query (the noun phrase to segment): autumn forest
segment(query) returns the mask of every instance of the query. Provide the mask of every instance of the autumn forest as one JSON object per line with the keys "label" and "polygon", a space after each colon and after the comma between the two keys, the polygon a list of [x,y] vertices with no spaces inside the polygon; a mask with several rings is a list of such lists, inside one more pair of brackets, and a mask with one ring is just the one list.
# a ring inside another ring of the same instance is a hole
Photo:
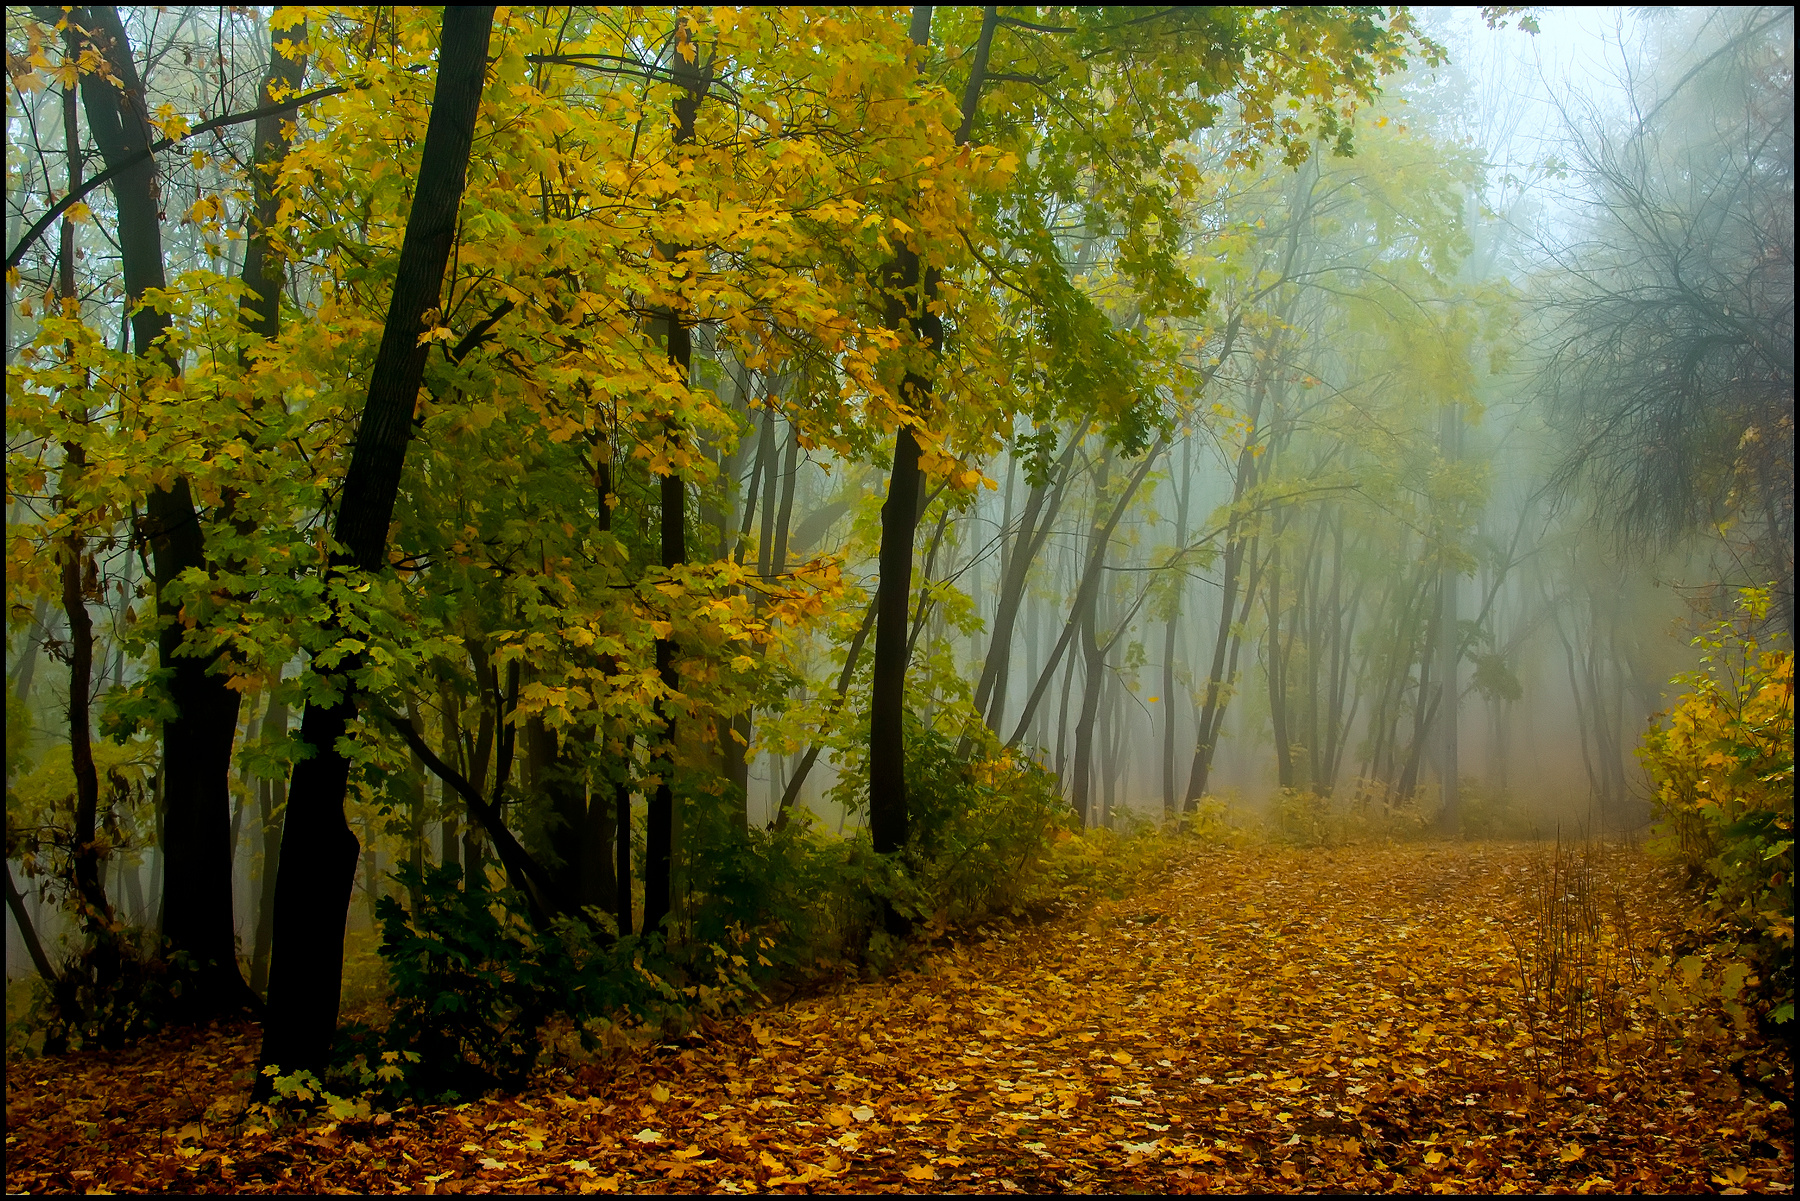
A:
{"label": "autumn forest", "polygon": [[1775,1192],[1793,1189],[1794,19],[1792,8],[8,6],[6,21],[6,1187],[8,1192]]}

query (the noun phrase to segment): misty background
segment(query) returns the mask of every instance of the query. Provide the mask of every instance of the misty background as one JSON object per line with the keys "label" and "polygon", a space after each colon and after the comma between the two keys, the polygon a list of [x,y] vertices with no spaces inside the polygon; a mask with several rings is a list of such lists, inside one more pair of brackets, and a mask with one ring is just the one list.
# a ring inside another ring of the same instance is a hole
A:
{"label": "misty background", "polygon": [[[1791,8],[1582,9],[1539,11],[1536,32],[1488,26],[1474,9],[1425,9],[1423,25],[1449,60],[1401,77],[1358,119],[1353,156],[1323,147],[1303,164],[1231,162],[1230,123],[1179,151],[1203,165],[1210,188],[1186,214],[1190,270],[1212,293],[1206,320],[1157,334],[1207,380],[1199,394],[1166,397],[1177,433],[1131,446],[1084,426],[1027,428],[979,468],[989,483],[971,497],[928,485],[919,526],[909,699],[917,719],[959,739],[976,720],[999,742],[1054,768],[1070,803],[1090,826],[1176,818],[1321,829],[1336,821],[1425,829],[1452,816],[1465,832],[1503,837],[1640,833],[1651,815],[1633,749],[1694,657],[1687,639],[1730,609],[1736,588],[1773,584],[1778,632],[1793,630],[1793,17]],[[721,486],[701,496],[692,543],[739,555],[771,577],[816,557],[839,557],[849,590],[828,621],[794,632],[785,649],[806,685],[739,724],[749,749],[735,765],[752,824],[798,805],[834,831],[860,826],[870,613],[884,473],[801,446],[779,400],[813,382],[755,374],[700,345],[702,379],[743,398],[744,437],[713,449]],[[57,726],[57,613],[45,605],[8,628],[8,704]],[[1110,285],[1119,241],[1070,217],[1056,236],[1117,328],[1140,324],[1128,295]],[[234,819],[240,941],[253,943],[266,872],[254,818],[269,783],[243,780]],[[159,853],[150,841],[110,863],[127,918],[155,924]],[[361,923],[403,850],[364,797]],[[96,690],[128,683],[135,667],[107,641],[127,618],[123,589],[96,659]],[[34,187],[20,140],[9,138],[9,189]],[[8,289],[7,357],[33,338]],[[8,920],[8,975],[29,970]],[[26,898],[46,934],[60,929],[56,910]],[[8,246],[19,239],[21,204],[10,203]],[[132,584],[131,554],[107,569]]]}

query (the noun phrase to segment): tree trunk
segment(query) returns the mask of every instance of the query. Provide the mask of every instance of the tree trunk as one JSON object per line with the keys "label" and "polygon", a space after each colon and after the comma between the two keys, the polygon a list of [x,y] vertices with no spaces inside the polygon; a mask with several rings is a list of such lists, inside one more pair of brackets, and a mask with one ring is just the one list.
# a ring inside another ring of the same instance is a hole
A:
{"label": "tree trunk", "polygon": [[[435,93],[390,306],[340,499],[333,535],[344,551],[327,569],[382,570],[428,346],[418,344],[423,315],[438,304],[452,244],[485,73],[494,6],[452,7],[445,10]],[[335,703],[308,703],[300,732],[311,754],[297,764],[292,777],[276,887],[270,994],[260,1058],[263,1067],[322,1072],[335,1026],[341,981],[344,924],[360,846],[345,821],[343,805],[350,764],[337,747],[356,711],[356,694],[351,663],[331,671],[329,683],[341,692]],[[273,1080],[259,1072],[257,1091],[267,1097]]]}
{"label": "tree trunk", "polygon": [[[159,616],[169,621],[158,641],[159,661],[169,676],[167,691],[175,716],[164,722],[162,771],[165,800],[162,932],[170,951],[185,955],[193,968],[181,991],[181,1012],[192,1020],[254,1002],[237,969],[228,850],[230,761],[241,697],[209,670],[217,656],[179,656],[185,633],[170,591],[183,571],[207,568],[201,527],[186,479],[179,477],[168,487],[152,488],[143,529],[153,549]],[[94,6],[73,12],[64,36],[74,56],[86,49],[100,56],[117,85],[95,73],[82,76],[81,90],[91,132],[110,170],[147,149],[152,140],[144,91],[116,7]],[[155,162],[148,156],[113,179],[122,273],[135,353],[148,369],[176,374],[180,368],[160,342],[170,326],[168,314],[138,303],[147,290],[166,286]],[[62,20],[61,9],[35,9],[42,20]]]}
{"label": "tree trunk", "polygon": [[1207,791],[1218,735],[1228,698],[1228,677],[1234,675],[1236,652],[1234,628],[1241,643],[1242,624],[1248,617],[1250,600],[1256,595],[1255,581],[1245,591],[1244,613],[1233,622],[1247,557],[1255,559],[1254,536],[1239,533],[1246,519],[1242,507],[1257,482],[1258,461],[1255,449],[1258,422],[1267,384],[1258,379],[1252,398],[1249,433],[1237,461],[1231,506],[1226,525],[1221,609],[1196,736],[1196,744],[1182,811],[1191,814]]}
{"label": "tree trunk", "polygon": [[48,986],[55,990],[59,988],[62,980],[51,964],[40,942],[25,902],[13,879],[8,861],[2,864],[5,868],[6,903],[13,916],[28,955],[34,967]]}
{"label": "tree trunk", "polygon": [[[1163,767],[1164,821],[1173,822],[1177,816],[1175,773],[1175,718],[1177,707],[1174,701],[1175,669],[1182,598],[1186,590],[1184,582],[1176,582],[1166,623],[1163,662],[1163,683],[1161,699],[1164,718]],[[1185,550],[1192,485],[1194,438],[1185,441],[1182,479],[1178,487],[1176,535],[1177,554]]]}
{"label": "tree trunk", "polygon": [[[1097,637],[1097,623],[1104,590],[1098,586],[1082,589],[1077,602],[1083,606],[1078,618],[1084,669],[1082,703],[1075,730],[1072,801],[1075,810],[1084,827],[1094,825],[1091,809],[1094,728],[1105,680],[1104,654]],[[1094,471],[1094,506],[1089,535],[1089,561],[1103,571],[1110,525],[1103,520],[1105,489],[1112,455],[1109,447],[1102,455]]]}
{"label": "tree trunk", "polygon": [[[266,997],[270,953],[272,944],[275,889],[280,855],[282,824],[285,819],[286,779],[258,781],[259,816],[261,820],[262,858],[256,926],[251,964],[250,989],[259,997]],[[261,733],[265,744],[285,740],[288,733],[289,715],[286,701],[278,698],[272,700],[262,723]]]}
{"label": "tree trunk", "polygon": [[1115,503],[1105,525],[1091,533],[1087,558],[1064,629],[1040,673],[1007,746],[1017,745],[1029,727],[1030,722],[1050,685],[1055,670],[1079,629],[1081,620],[1099,588],[1106,548],[1142,482],[1167,446],[1161,439],[1148,450],[1144,460],[1136,469]]}
{"label": "tree trunk", "polygon": [[[835,686],[836,695],[831,708],[834,713],[845,701],[858,661],[876,617],[876,602],[872,600],[865,612],[865,616],[846,653],[846,660]],[[784,827],[789,819],[789,814],[798,797],[805,780],[817,759],[821,747],[816,743],[809,747],[787,783],[771,826],[774,830]]]}
{"label": "tree trunk", "polygon": [[[1460,830],[1459,737],[1460,591],[1460,574],[1445,555],[1441,560],[1440,604],[1442,608],[1439,671],[1441,700],[1439,706],[1440,735],[1439,764],[1441,803],[1439,826],[1442,833],[1454,834]],[[1459,406],[1453,403],[1445,406],[1441,426],[1442,453],[1447,461],[1454,463],[1459,456],[1461,420]],[[1454,533],[1446,522],[1444,536],[1448,541]]]}
{"label": "tree trunk", "polygon": [[[919,513],[920,449],[909,424],[898,427],[887,496],[883,504],[872,686],[869,770],[869,824],[875,852],[889,855],[904,846],[909,836],[909,817],[904,775],[904,721],[913,544]],[[934,361],[942,355],[943,337],[942,318],[932,310],[938,293],[935,272],[923,270],[918,248],[902,245],[893,265],[887,325],[896,330],[904,320],[915,338],[925,343]],[[974,120],[996,21],[995,9],[988,8],[964,97],[958,145],[966,143]],[[921,420],[930,415],[933,382],[908,369],[901,383],[901,402]],[[914,6],[909,35],[918,48],[929,45],[932,6]],[[898,925],[890,910],[889,925]]]}
{"label": "tree trunk", "polygon": [[[1087,431],[1091,418],[1085,416],[1077,425],[1049,479],[1032,487],[1019,520],[1020,529],[1011,541],[1003,563],[1003,576],[988,653],[974,696],[973,708],[984,715],[988,729],[999,735],[1004,718],[1010,674],[1013,633],[1023,604],[1030,570],[1049,535],[1067,491],[1073,459]],[[966,758],[973,740],[965,735],[958,745],[957,756]]]}
{"label": "tree trunk", "polygon": [[[677,751],[677,721],[674,709],[659,698],[655,710],[662,723],[658,784],[647,805],[644,933],[655,933],[671,910],[674,826],[675,822],[673,786]],[[701,65],[684,18],[677,32],[679,46],[670,69],[682,89],[673,103],[677,147],[694,140],[697,111],[711,84],[711,62]],[[660,479],[661,562],[666,570],[685,563],[686,485],[673,469]],[[668,360],[685,386],[692,381],[692,341],[685,313],[669,308],[663,314],[667,324]],[[672,693],[681,683],[674,662],[677,648],[670,637],[656,640],[656,663],[661,682]],[[686,248],[665,247],[665,258],[678,259]],[[680,431],[672,425],[665,431],[672,443],[680,437]]]}

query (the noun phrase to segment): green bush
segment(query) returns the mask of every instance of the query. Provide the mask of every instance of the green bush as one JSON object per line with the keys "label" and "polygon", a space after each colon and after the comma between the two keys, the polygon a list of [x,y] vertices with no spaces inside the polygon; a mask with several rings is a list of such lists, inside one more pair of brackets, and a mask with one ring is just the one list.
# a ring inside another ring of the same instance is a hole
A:
{"label": "green bush", "polygon": [[727,805],[696,804],[686,813],[684,895],[672,923],[649,936],[608,937],[605,925],[562,919],[545,931],[526,922],[524,900],[509,890],[467,889],[455,867],[397,874],[413,908],[390,896],[377,903],[393,1015],[384,1033],[363,1032],[363,1052],[346,1045],[352,1079],[416,1098],[464,1097],[521,1084],[539,1059],[552,1018],[567,1017],[589,1050],[594,1029],[608,1023],[682,1024],[748,1004],[775,980],[810,977],[851,960],[880,971],[904,949],[880,928],[885,907],[932,926],[970,922],[1081,889],[1076,877],[1118,876],[1086,861],[1104,853],[1099,843],[1069,838],[1069,814],[1054,777],[1037,764],[989,745],[967,762],[957,757],[950,739],[909,718],[907,774],[912,839],[901,856],[876,856],[865,832],[846,839],[828,836],[802,818],[775,832],[746,828]]}
{"label": "green bush", "polygon": [[1072,819],[1056,778],[1033,759],[1018,756],[989,741],[967,760],[958,757],[952,740],[908,715],[906,772],[911,834],[906,858],[912,889],[895,902],[908,904],[916,917],[941,915],[947,921],[964,922],[1016,907],[1041,866],[1056,834]]}
{"label": "green bush", "polygon": [[560,919],[548,930],[535,930],[523,919],[524,901],[509,890],[467,888],[457,867],[437,867],[421,876],[407,866],[397,876],[417,902],[410,913],[395,896],[384,897],[376,906],[383,933],[381,948],[392,989],[390,1022],[378,1041],[382,1062],[371,1071],[366,1063],[356,1064],[371,1082],[403,1095],[458,1098],[521,1084],[539,1059],[546,1025],[557,1014],[574,1019],[590,1047],[589,1021],[656,1018],[691,1001],[651,966],[663,948],[661,935],[602,942],[594,927],[576,919]]}

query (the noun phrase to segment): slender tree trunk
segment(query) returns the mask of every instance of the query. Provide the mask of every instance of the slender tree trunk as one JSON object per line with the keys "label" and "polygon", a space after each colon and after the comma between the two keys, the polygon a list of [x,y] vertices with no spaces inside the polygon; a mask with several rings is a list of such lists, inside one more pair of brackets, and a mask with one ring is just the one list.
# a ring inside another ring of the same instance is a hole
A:
{"label": "slender tree trunk", "polygon": [[34,967],[47,985],[56,991],[61,985],[61,978],[50,963],[38,937],[35,927],[23,897],[16,885],[10,869],[10,862],[5,862],[6,903],[13,916],[28,955]]}
{"label": "slender tree trunk", "polygon": [[773,574],[785,574],[788,567],[788,545],[798,468],[799,439],[798,428],[790,423],[782,470],[780,503],[777,514],[771,560]]}
{"label": "slender tree trunk", "polygon": [[1239,534],[1246,518],[1241,508],[1256,484],[1258,464],[1255,448],[1258,421],[1267,385],[1259,378],[1252,398],[1249,434],[1237,460],[1231,506],[1226,525],[1221,608],[1196,736],[1196,744],[1182,811],[1191,814],[1207,791],[1218,734],[1229,698],[1228,680],[1235,663],[1234,629],[1241,640],[1242,622],[1247,619],[1249,600],[1256,594],[1254,585],[1245,590],[1245,613],[1233,623],[1247,555],[1254,562],[1254,534]]}
{"label": "slender tree trunk", "polygon": [[1082,617],[1099,589],[1106,548],[1142,482],[1166,447],[1166,443],[1159,439],[1135,470],[1115,503],[1104,526],[1091,535],[1086,564],[1081,574],[1069,617],[1060,636],[1038,678],[1008,745],[1017,745],[1029,727],[1030,722],[1050,685],[1055,670],[1079,630]]}
{"label": "slender tree trunk", "polygon": [[1281,523],[1278,519],[1272,543],[1264,604],[1268,630],[1265,642],[1270,710],[1279,787],[1285,789],[1294,787],[1295,776],[1293,764],[1285,663],[1281,641],[1281,600],[1282,570]]}
{"label": "slender tree trunk", "polygon": [[630,779],[633,767],[634,738],[627,733],[624,743],[624,753],[619,776],[613,787],[613,810],[615,822],[613,841],[616,856],[614,912],[618,931],[623,936],[633,932],[632,865],[632,851],[633,847]]}
{"label": "slender tree trunk", "polygon": [[[418,343],[422,316],[440,302],[484,80],[494,6],[465,6],[445,9],[436,88],[392,298],[340,499],[334,534],[345,555],[328,569],[380,572],[386,567],[388,530],[397,499],[416,400],[429,347]],[[322,1072],[335,1026],[341,982],[344,925],[360,845],[346,823],[343,806],[350,764],[337,747],[355,713],[357,700],[350,665],[340,665],[330,682],[341,693],[336,701],[308,703],[300,733],[311,753],[293,770],[277,880],[270,992],[260,1065]],[[258,1090],[268,1096],[272,1078],[259,1072]]]}
{"label": "slender tree trunk", "polygon": [[[1442,809],[1438,818],[1441,832],[1452,835],[1460,829],[1459,738],[1460,593],[1460,574],[1445,554],[1441,560],[1440,602],[1442,607],[1439,670],[1441,699],[1439,706],[1440,735],[1439,766]],[[1443,415],[1441,440],[1445,459],[1453,464],[1459,456],[1461,421],[1459,405],[1446,405]],[[1453,532],[1446,520],[1444,537],[1450,538]]]}
{"label": "slender tree trunk", "polygon": [[[655,708],[662,725],[658,782],[647,809],[644,933],[655,933],[671,910],[675,815],[674,784],[677,747],[677,721],[674,708],[659,699]],[[684,18],[676,36],[689,53],[676,53],[671,69],[682,88],[674,102],[677,147],[694,140],[697,111],[711,83],[711,62],[702,67]],[[685,563],[686,485],[673,469],[660,479],[661,563],[666,570]],[[664,311],[668,340],[668,359],[684,386],[692,381],[692,349],[690,328],[684,324],[686,314],[671,308]],[[676,646],[671,638],[659,638],[656,643],[656,664],[662,683],[672,693],[681,683],[675,667]],[[678,260],[685,248],[667,246],[664,257]],[[682,433],[671,424],[666,433],[673,443]]]}
{"label": "slender tree trunk", "polygon": [[778,420],[771,400],[764,410],[757,455],[761,478],[760,533],[758,544],[758,574],[766,579],[776,571],[772,554],[775,541],[774,525],[779,484],[777,461],[778,452],[777,425]]}
{"label": "slender tree trunk", "polygon": [[[1104,655],[1097,636],[1097,626],[1104,587],[1083,590],[1083,610],[1079,617],[1079,633],[1083,655],[1083,687],[1081,707],[1075,730],[1074,762],[1072,767],[1073,807],[1085,827],[1094,824],[1091,803],[1094,725],[1106,678]],[[1106,484],[1112,455],[1110,447],[1103,452],[1094,472],[1094,505],[1089,534],[1089,559],[1103,571],[1106,554],[1106,540],[1111,528],[1104,518]]]}
{"label": "slender tree trunk", "polygon": [[9,655],[11,693],[16,703],[28,700],[35,673],[38,656],[44,640],[54,636],[54,628],[47,626],[46,621],[53,620],[47,599],[41,595],[36,600],[31,622],[26,631],[24,642],[15,662]]}
{"label": "slender tree trunk", "polygon": [[[905,846],[910,832],[904,773],[904,717],[912,559],[920,492],[919,447],[910,425],[898,427],[887,496],[883,506],[872,687],[869,769],[869,823],[875,853],[890,854]],[[935,361],[943,351],[942,318],[934,311],[938,288],[935,272],[923,269],[918,247],[903,245],[892,267],[893,291],[886,320],[890,328],[899,329],[903,320]],[[965,144],[972,130],[996,22],[996,9],[986,11],[963,102],[958,144]],[[909,369],[901,384],[901,401],[921,421],[931,413],[933,381]],[[932,6],[918,5],[913,8],[910,36],[916,47],[929,45]],[[889,925],[899,924],[890,910]]]}
{"label": "slender tree trunk", "polygon": [[[1071,466],[1091,420],[1083,417],[1048,479],[1031,488],[1019,520],[1019,530],[1009,541],[1003,566],[1002,581],[988,653],[974,696],[974,709],[985,714],[987,727],[998,735],[1003,722],[1012,653],[1013,632],[1023,603],[1031,567],[1047,539],[1067,490]],[[958,749],[958,757],[966,757],[971,740],[965,737]]]}
{"label": "slender tree trunk", "polygon": [[[836,712],[844,703],[860,656],[876,617],[876,602],[872,600],[866,609],[864,618],[847,650],[845,663],[836,682],[832,713]],[[788,781],[771,826],[776,829],[784,827],[789,819],[790,812],[797,800],[802,787],[819,754],[819,744],[815,743],[808,748]]]}
{"label": "slender tree trunk", "polygon": [[[1164,822],[1173,822],[1177,816],[1175,752],[1175,723],[1177,708],[1175,701],[1175,672],[1182,599],[1186,590],[1184,578],[1175,583],[1166,624],[1163,660],[1163,682],[1161,698],[1164,719],[1163,762]],[[1185,441],[1183,473],[1178,489],[1176,532],[1177,554],[1185,550],[1192,487],[1194,438]]]}
{"label": "slender tree trunk", "polygon": [[[91,940],[96,984],[102,995],[110,990],[118,974],[118,947],[112,928],[112,910],[105,894],[102,857],[98,843],[99,783],[92,752],[90,711],[94,639],[92,620],[87,608],[88,593],[99,592],[97,567],[86,549],[79,516],[59,546],[62,605],[69,632],[69,676],[67,718],[72,775],[75,784],[74,841],[71,858],[79,916],[87,938]],[[80,316],[75,277],[76,231],[67,216],[61,221],[59,256],[59,302],[66,318]],[[82,175],[76,95],[74,87],[64,87],[62,112],[70,191],[79,187]],[[74,505],[86,469],[85,446],[77,438],[64,442],[60,489],[65,506]],[[84,426],[88,417],[84,407],[71,414]]]}

